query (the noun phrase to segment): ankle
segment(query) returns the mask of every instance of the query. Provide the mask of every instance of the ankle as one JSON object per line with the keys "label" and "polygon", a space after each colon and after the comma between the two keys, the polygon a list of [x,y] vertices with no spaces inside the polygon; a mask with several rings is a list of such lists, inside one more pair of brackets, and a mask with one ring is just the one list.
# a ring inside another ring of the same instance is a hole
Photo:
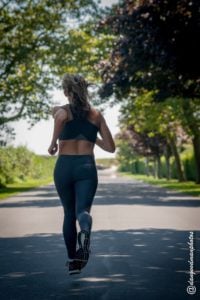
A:
{"label": "ankle", "polygon": [[70,262],[74,261],[75,258],[68,258],[68,262]]}

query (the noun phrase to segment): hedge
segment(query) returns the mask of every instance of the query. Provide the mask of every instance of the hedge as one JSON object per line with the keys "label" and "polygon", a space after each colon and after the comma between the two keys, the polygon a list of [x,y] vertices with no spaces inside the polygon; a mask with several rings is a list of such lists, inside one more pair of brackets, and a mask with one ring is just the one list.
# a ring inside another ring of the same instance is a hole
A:
{"label": "hedge", "polygon": [[12,147],[14,146],[9,146],[0,148],[0,187],[5,187],[7,184],[12,183],[23,181],[30,179],[42,179],[52,176],[53,169],[55,162],[55,157],[38,155],[29,150],[24,146]]}

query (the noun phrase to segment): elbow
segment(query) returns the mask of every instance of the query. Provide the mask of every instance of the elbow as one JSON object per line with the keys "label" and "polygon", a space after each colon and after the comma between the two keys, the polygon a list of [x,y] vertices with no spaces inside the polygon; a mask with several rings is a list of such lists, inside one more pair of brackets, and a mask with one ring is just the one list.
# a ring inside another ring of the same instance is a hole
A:
{"label": "elbow", "polygon": [[110,150],[112,150],[111,153],[114,153],[116,150],[115,142],[113,141],[112,149]]}
{"label": "elbow", "polygon": [[116,149],[115,145],[107,151],[111,152],[109,153],[114,153]]}
{"label": "elbow", "polygon": [[115,144],[114,142],[107,142],[107,143],[103,140],[101,140],[97,139],[97,144],[104,150],[111,153],[114,153],[116,149]]}

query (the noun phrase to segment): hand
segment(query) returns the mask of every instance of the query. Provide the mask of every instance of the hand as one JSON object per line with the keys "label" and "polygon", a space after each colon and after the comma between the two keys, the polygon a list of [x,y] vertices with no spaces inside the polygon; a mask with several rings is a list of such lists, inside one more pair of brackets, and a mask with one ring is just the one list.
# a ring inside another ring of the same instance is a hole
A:
{"label": "hand", "polygon": [[49,148],[48,149],[49,154],[52,155],[53,155],[57,152],[58,148],[58,144],[56,142],[55,144],[51,144]]}

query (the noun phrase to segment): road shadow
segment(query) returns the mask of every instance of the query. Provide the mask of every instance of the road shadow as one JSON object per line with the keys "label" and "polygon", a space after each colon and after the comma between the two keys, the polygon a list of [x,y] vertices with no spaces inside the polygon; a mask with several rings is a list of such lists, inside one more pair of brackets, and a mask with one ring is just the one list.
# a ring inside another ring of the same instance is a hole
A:
{"label": "road shadow", "polygon": [[[99,182],[97,190],[94,201],[94,205],[137,205],[160,206],[183,207],[200,207],[200,199],[195,197],[189,196],[179,192],[173,191],[163,188],[152,186],[151,185],[135,181],[121,182],[114,183],[114,182],[109,182],[105,183]],[[30,192],[25,193],[17,195],[14,198],[15,200],[8,201],[8,200],[0,202],[0,208],[11,207],[55,207],[60,206],[60,200],[58,196],[54,185],[52,185],[41,187]]]}
{"label": "road shadow", "polygon": [[[65,264],[67,257],[62,234],[40,234],[14,238],[0,238],[0,300],[23,300],[28,299],[35,300],[64,299],[69,300],[73,299],[90,300],[116,300],[120,299],[128,300],[133,299],[142,300],[146,299],[151,300],[161,299],[166,300],[187,300],[189,296],[186,291],[189,278],[189,245],[189,231],[179,231],[166,229],[150,229],[112,231],[93,231],[91,237],[91,256],[87,266],[83,269],[81,274],[69,276]],[[195,234],[195,270],[199,270],[200,262],[197,258],[200,253],[200,235],[198,230]],[[200,293],[199,273],[193,277],[197,290],[197,294],[192,296],[192,299],[197,299]]]}

